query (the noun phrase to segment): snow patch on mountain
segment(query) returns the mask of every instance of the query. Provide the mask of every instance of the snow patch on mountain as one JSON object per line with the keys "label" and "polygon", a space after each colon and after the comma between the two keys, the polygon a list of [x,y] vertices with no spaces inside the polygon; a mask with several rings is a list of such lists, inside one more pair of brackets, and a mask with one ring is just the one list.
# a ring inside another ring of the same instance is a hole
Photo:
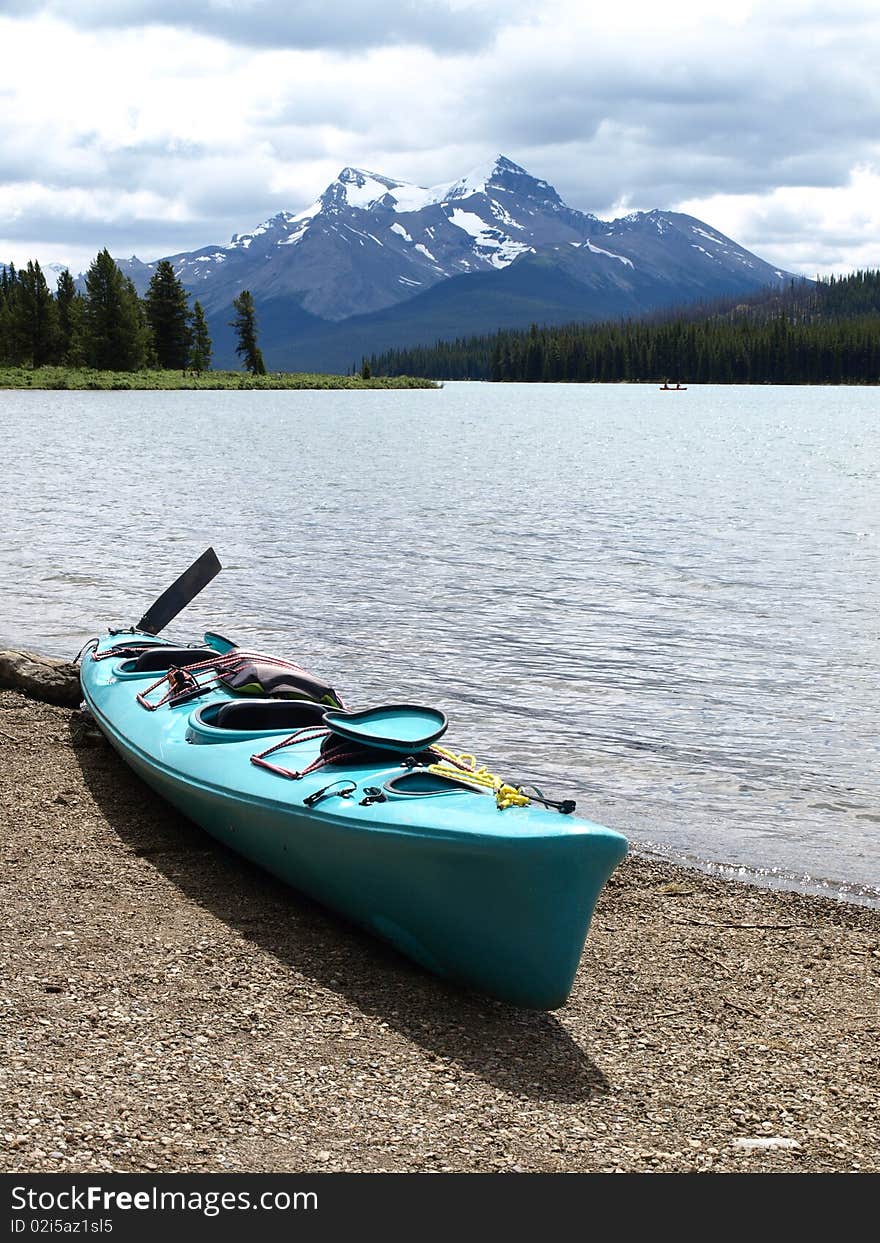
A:
{"label": "snow patch on mountain", "polygon": [[692,232],[719,244],[723,244],[725,239],[699,226],[692,226]]}
{"label": "snow patch on mountain", "polygon": [[602,248],[595,245],[588,239],[585,244],[592,253],[601,254],[611,258],[617,260],[626,266],[633,268],[634,264],[629,258]]}
{"label": "snow patch on mountain", "polygon": [[[446,182],[430,187],[394,180],[368,170],[352,167],[344,168],[322,197],[322,204],[327,205],[344,200],[349,207],[371,211],[381,204],[389,206],[397,213],[404,214],[422,211],[426,208],[479,195],[491,196],[490,191],[507,191],[503,180],[512,176],[524,179],[535,187],[539,198],[549,201],[559,201],[555,191],[547,182],[531,178],[525,170],[501,154],[473,169],[463,177],[453,182]],[[495,202],[494,211],[510,227],[522,228],[508,214],[502,204]]]}
{"label": "snow patch on mountain", "polygon": [[471,237],[480,238],[486,231],[487,227],[482,218],[472,213],[466,212],[460,209],[454,209],[448,216],[452,224],[468,233]]}
{"label": "snow patch on mountain", "polygon": [[316,207],[318,211],[337,205],[343,200],[350,208],[372,212],[379,204],[386,204],[399,213],[417,212],[428,206],[440,201],[439,195],[445,193],[446,186],[429,188],[395,180],[363,169],[346,167],[340,173],[335,181],[327,189]]}
{"label": "snow patch on mountain", "polygon": [[307,208],[302,210],[294,215],[290,216],[291,225],[298,225],[299,222],[307,222],[321,211],[322,207],[322,203],[319,198]]}
{"label": "snow patch on mountain", "polygon": [[534,248],[524,243],[516,241],[501,231],[489,225],[478,215],[457,208],[452,210],[448,217],[451,223],[473,237],[478,249],[491,252],[487,257],[494,267],[499,268],[507,266],[523,253],[530,252],[534,253]]}
{"label": "snow patch on mountain", "polygon": [[497,170],[502,156],[495,160],[476,167],[460,179],[447,187],[446,198],[451,199],[471,197],[473,195],[485,193]]}
{"label": "snow patch on mountain", "polygon": [[503,206],[494,199],[489,199],[488,206],[494,217],[507,227],[516,229],[523,231],[525,226],[515,220]]}
{"label": "snow patch on mountain", "polygon": [[488,194],[489,186],[505,171],[515,171],[525,175],[525,171],[501,155],[473,169],[463,177],[452,183],[442,183],[433,187],[424,187],[399,182],[390,190],[395,202],[395,210],[401,212],[417,211],[433,205],[442,205],[452,200],[468,198],[480,194]]}
{"label": "snow patch on mountain", "polygon": [[349,206],[362,209],[369,209],[400,184],[379,174],[355,168],[347,167],[340,172],[337,182],[343,189],[345,199]]}
{"label": "snow patch on mountain", "polygon": [[293,227],[287,237],[279,239],[278,246],[287,246],[296,244],[302,240],[312,221],[311,217],[301,221],[294,229]]}

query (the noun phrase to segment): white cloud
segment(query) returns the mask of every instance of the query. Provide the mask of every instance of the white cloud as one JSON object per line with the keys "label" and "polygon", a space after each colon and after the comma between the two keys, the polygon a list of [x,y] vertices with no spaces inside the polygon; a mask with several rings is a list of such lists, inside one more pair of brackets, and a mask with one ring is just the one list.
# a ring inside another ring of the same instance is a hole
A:
{"label": "white cloud", "polygon": [[[0,45],[4,50],[0,144],[0,258],[22,262],[33,255],[81,266],[102,246],[147,258],[223,240],[281,208],[296,210],[310,204],[344,164],[354,163],[422,184],[450,180],[499,150],[555,184],[568,203],[601,215],[654,206],[689,210],[781,266],[811,273],[877,263],[876,169],[880,167],[880,92],[876,71],[880,39],[880,12],[857,0],[822,8],[805,0],[735,0],[714,10],[697,0],[584,7],[579,0],[548,0],[538,8],[499,0],[440,0],[371,6],[349,3],[350,30],[339,35],[315,16],[308,38],[295,38],[304,6],[260,1],[185,0],[148,4],[135,0],[48,0],[42,5],[0,0]],[[362,14],[373,10],[370,38],[354,39]],[[310,2],[308,12],[341,15],[343,8]],[[247,19],[255,27],[247,40],[238,27]]]}
{"label": "white cloud", "polygon": [[524,0],[509,0],[502,6],[490,0],[372,0],[368,6],[361,0],[297,0],[292,4],[282,0],[41,0],[1,0],[0,10],[16,16],[49,15],[84,29],[103,31],[141,29],[153,26],[208,35],[246,47],[359,49],[385,45],[404,46],[421,45],[444,48],[476,48],[490,42],[496,29],[526,4]]}
{"label": "white cloud", "polygon": [[856,268],[880,268],[880,169],[860,165],[854,170],[845,185],[828,187],[781,187],[764,194],[738,195],[719,195],[686,201],[678,206],[680,210],[712,221],[715,226],[771,262],[810,275],[826,275]]}

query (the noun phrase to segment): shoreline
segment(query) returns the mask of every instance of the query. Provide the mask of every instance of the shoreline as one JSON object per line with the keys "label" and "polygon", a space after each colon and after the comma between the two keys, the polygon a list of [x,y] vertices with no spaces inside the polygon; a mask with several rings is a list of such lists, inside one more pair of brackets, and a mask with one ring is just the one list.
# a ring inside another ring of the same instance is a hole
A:
{"label": "shoreline", "polygon": [[631,855],[613,876],[600,897],[571,998],[553,1014],[520,1010],[452,988],[213,842],[142,785],[78,713],[3,690],[0,694],[0,870],[5,918],[0,936],[0,1160],[8,1171],[779,1171],[848,1172],[880,1169],[878,994],[880,990],[880,911],[858,905],[714,877],[667,862]]}
{"label": "shoreline", "polygon": [[371,390],[442,389],[443,381],[408,376],[363,378],[359,376],[327,373],[273,372],[255,376],[241,371],[205,371],[198,375],[188,372],[149,370],[137,372],[104,371],[86,368],[44,367],[39,369],[19,368],[0,368],[0,391],[148,391],[329,390]]}
{"label": "shoreline", "polygon": [[730,883],[742,884],[771,892],[788,893],[880,912],[880,891],[873,887],[854,881],[834,880],[778,869],[760,868],[744,863],[724,862],[693,856],[676,856],[672,850],[667,854],[657,847],[641,846],[630,839],[631,850],[647,861],[665,864],[689,872]]}
{"label": "shoreline", "polygon": [[[871,886],[855,880],[836,880],[803,873],[681,854],[654,844],[640,844],[628,835],[630,855],[661,866],[667,866],[700,876],[731,883],[743,884],[771,892],[788,893],[835,902],[880,912],[880,886]],[[7,689],[19,691],[31,699],[73,708],[81,703],[78,664],[30,645],[27,649],[11,647],[0,650],[0,691]]]}

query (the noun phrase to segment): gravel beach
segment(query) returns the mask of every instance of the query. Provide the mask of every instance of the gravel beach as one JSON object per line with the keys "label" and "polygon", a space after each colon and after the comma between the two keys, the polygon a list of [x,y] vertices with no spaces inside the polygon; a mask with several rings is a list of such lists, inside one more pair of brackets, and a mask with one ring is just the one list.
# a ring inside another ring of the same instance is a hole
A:
{"label": "gravel beach", "polygon": [[0,696],[0,1164],[5,1171],[875,1171],[880,1169],[880,912],[826,900],[768,891],[637,858],[627,860],[602,893],[570,1002],[552,1014],[522,1011],[449,987],[214,843],[150,792],[75,711],[36,702],[7,689]]}

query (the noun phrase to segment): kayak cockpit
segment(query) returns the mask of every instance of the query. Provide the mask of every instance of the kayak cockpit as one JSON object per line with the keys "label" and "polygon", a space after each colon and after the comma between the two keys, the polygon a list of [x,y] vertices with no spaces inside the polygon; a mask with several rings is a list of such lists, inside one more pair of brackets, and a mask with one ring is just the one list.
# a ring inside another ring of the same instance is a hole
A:
{"label": "kayak cockpit", "polygon": [[161,673],[166,672],[172,667],[183,668],[217,659],[218,653],[213,648],[189,647],[185,648],[155,645],[132,658],[122,661],[118,667],[118,672],[129,674]]}
{"label": "kayak cockpit", "polygon": [[256,737],[268,732],[288,733],[305,728],[324,728],[323,716],[327,709],[326,705],[307,700],[295,700],[242,698],[233,700],[225,699],[204,704],[193,711],[188,719],[187,740],[193,742],[214,742],[233,741]]}
{"label": "kayak cockpit", "polygon": [[217,729],[237,731],[242,730],[282,730],[292,731],[308,726],[323,726],[326,705],[307,700],[257,699],[242,699],[204,705],[193,714],[195,721],[202,725],[207,724]]}

